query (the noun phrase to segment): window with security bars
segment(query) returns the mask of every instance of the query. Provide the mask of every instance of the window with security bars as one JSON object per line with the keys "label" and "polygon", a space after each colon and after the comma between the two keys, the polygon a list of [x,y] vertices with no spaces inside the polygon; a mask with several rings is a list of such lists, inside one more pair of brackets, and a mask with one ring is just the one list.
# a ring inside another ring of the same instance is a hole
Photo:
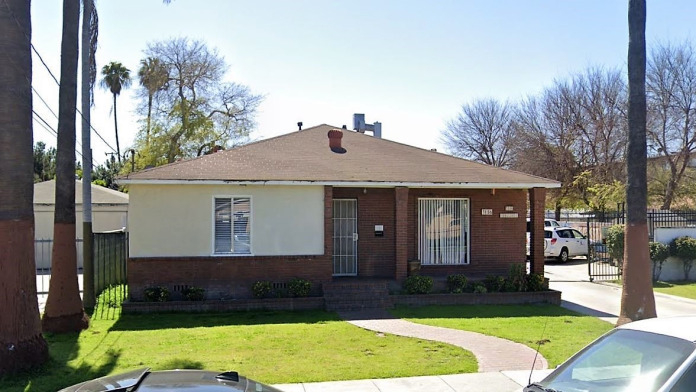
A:
{"label": "window with security bars", "polygon": [[216,197],[214,202],[215,206],[214,217],[215,222],[214,233],[214,254],[250,254],[250,241],[251,237],[250,228],[250,217],[251,213],[249,197]]}
{"label": "window with security bars", "polygon": [[418,200],[418,225],[419,257],[422,265],[452,265],[469,263],[469,251],[468,247],[469,231],[469,199],[422,198]]}

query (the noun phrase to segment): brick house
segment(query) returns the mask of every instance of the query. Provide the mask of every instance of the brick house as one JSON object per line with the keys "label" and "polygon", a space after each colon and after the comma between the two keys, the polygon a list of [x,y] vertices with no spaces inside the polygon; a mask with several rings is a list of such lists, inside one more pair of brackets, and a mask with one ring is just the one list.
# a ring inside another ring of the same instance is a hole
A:
{"label": "brick house", "polygon": [[457,272],[479,279],[489,274],[506,275],[511,264],[526,262],[525,231],[528,207],[532,223],[531,269],[543,273],[543,210],[546,189],[560,187],[556,181],[485,165],[327,125],[321,125],[239,147],[130,174],[118,182],[129,186],[130,206],[129,218],[130,252],[128,279],[132,298],[140,299],[147,286],[166,286],[175,292],[185,286],[205,287],[209,298],[250,298],[253,283],[262,279],[282,285],[296,276],[310,280],[318,296],[334,282],[378,280],[397,286],[407,278],[408,261],[420,260],[420,274],[441,278]]}

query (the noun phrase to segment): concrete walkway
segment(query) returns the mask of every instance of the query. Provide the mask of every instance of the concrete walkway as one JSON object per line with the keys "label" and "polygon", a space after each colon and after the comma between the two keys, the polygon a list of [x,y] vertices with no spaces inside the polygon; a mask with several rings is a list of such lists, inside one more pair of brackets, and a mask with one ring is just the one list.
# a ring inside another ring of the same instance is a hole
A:
{"label": "concrete walkway", "polygon": [[442,342],[457,346],[470,351],[475,355],[479,365],[479,372],[493,372],[505,370],[531,370],[533,362],[536,369],[546,369],[548,364],[545,358],[534,350],[525,345],[507,340],[474,332],[425,325],[414,323],[394,317],[389,312],[382,310],[362,312],[346,312],[340,313],[341,317],[352,324],[365,329],[389,334]]}

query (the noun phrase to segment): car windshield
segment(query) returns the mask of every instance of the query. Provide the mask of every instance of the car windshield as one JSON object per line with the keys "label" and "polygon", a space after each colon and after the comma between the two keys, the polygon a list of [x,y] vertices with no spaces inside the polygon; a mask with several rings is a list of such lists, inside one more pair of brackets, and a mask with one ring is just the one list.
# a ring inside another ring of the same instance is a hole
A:
{"label": "car windshield", "polygon": [[541,383],[546,388],[564,392],[592,391],[597,392],[607,391],[618,392],[638,391],[653,392],[658,390],[695,349],[694,343],[685,340],[663,335],[625,329],[619,329],[613,331],[579,353],[554,372]]}

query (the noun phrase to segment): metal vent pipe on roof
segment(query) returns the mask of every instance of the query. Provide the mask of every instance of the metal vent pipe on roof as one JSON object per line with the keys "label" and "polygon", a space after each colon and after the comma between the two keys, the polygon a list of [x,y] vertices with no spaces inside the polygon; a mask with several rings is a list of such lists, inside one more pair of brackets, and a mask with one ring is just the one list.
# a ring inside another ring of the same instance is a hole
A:
{"label": "metal vent pipe on roof", "polygon": [[365,115],[363,114],[355,113],[353,118],[354,128],[355,132],[364,133],[368,131],[372,132],[374,137],[381,138],[381,133],[382,129],[381,127],[381,123],[377,121],[373,124],[365,124]]}

